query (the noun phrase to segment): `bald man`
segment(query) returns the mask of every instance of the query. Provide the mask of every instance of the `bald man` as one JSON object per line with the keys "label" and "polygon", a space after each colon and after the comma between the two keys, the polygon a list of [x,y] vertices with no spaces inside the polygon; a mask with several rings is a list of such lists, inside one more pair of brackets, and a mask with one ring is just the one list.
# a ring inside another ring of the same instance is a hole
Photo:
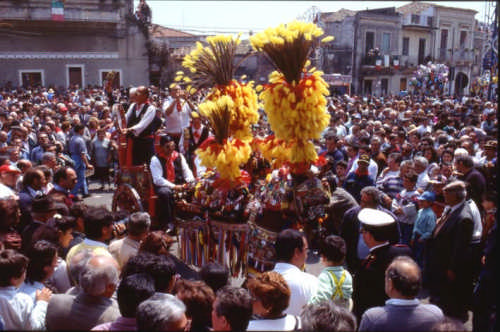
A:
{"label": "bald man", "polygon": [[161,124],[161,120],[156,117],[156,108],[149,103],[149,90],[144,86],[140,86],[136,88],[134,96],[134,101],[130,106],[126,114],[127,124],[127,128],[122,130],[122,133],[128,135],[132,138],[133,160],[133,165],[142,165],[149,162],[154,153],[154,134]]}
{"label": "bald man", "polygon": [[120,315],[117,301],[111,298],[118,284],[119,278],[118,264],[112,257],[103,255],[95,255],[89,259],[79,277],[79,285],[81,290],[77,295],[61,294],[53,295],[47,307],[46,324],[48,330],[88,330],[97,325],[115,321]]}
{"label": "bald man", "polygon": [[423,304],[416,298],[420,290],[421,284],[421,272],[419,267],[409,256],[400,256],[395,258],[385,271],[385,292],[390,299],[386,301],[385,306],[374,307],[364,312],[360,324],[359,331],[429,331],[433,325],[443,320],[444,316],[440,308],[432,304]]}

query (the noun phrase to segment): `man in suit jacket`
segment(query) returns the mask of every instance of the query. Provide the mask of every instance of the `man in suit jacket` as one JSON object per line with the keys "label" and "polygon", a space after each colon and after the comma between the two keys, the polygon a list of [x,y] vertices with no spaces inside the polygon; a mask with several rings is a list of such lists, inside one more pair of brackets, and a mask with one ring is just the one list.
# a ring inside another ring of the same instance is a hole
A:
{"label": "man in suit jacket", "polygon": [[367,258],[363,260],[358,271],[354,276],[353,291],[353,299],[354,303],[353,312],[359,321],[363,313],[368,309],[375,306],[382,306],[388,298],[384,291],[385,280],[384,278],[386,269],[395,257],[402,255],[411,256],[412,254],[411,249],[405,245],[396,244],[392,246],[389,240],[393,231],[393,226],[396,222],[394,218],[388,213],[375,209],[365,208],[359,212],[358,217],[361,223],[361,232],[365,243],[369,248],[369,254]]}
{"label": "man in suit jacket", "polygon": [[421,304],[417,297],[421,287],[421,272],[419,266],[410,258],[406,256],[401,256],[395,258],[386,270],[385,277],[385,291],[390,299],[386,301],[385,306],[382,306],[369,309],[363,314],[358,331],[429,331],[437,323],[443,320],[444,316],[440,308],[431,304]]}
{"label": "man in suit jacket", "polygon": [[[372,186],[362,188],[360,205],[347,210],[343,216],[340,235],[346,242],[347,249],[346,256],[346,263],[349,270],[352,274],[356,273],[359,268],[361,260],[365,258],[369,253],[369,249],[364,241],[361,233],[360,232],[360,221],[358,217],[359,212],[364,208],[376,209],[387,213],[397,220],[397,218],[389,211],[380,206],[380,191],[376,188]],[[397,221],[389,225],[392,231],[388,241],[392,244],[399,242],[399,230]]]}
{"label": "man in suit jacket", "polygon": [[19,193],[19,205],[21,212],[21,219],[19,229],[22,229],[33,221],[31,214],[31,209],[32,203],[34,198],[42,195],[42,187],[45,181],[45,177],[43,172],[39,169],[35,168],[29,168],[25,173],[23,177],[23,189]]}
{"label": "man in suit jacket", "polygon": [[446,207],[441,217],[437,220],[437,224],[431,237],[428,242],[428,254],[427,270],[429,283],[430,301],[441,307],[446,315],[460,319],[465,322],[468,318],[467,311],[472,296],[472,255],[470,245],[473,233],[473,217],[469,206],[466,202],[466,184],[461,181],[454,181],[443,188]]}
{"label": "man in suit jacket", "polygon": [[47,308],[46,321],[46,326],[48,330],[89,330],[95,326],[101,324],[114,321],[121,316],[116,300],[111,298],[115,290],[118,283],[118,265],[114,259],[108,256],[98,256],[91,257],[80,275],[79,282],[81,292],[76,295],[62,294],[57,294],[52,296]]}

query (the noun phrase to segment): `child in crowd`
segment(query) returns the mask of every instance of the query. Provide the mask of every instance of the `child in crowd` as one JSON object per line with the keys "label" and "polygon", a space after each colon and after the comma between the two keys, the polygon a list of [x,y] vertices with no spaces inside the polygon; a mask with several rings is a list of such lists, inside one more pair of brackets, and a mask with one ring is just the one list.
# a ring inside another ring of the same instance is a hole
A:
{"label": "child in crowd", "polygon": [[337,304],[351,310],[352,306],[352,295],[353,291],[351,274],[343,267],[346,253],[346,243],[341,237],[334,235],[329,235],[321,241],[320,252],[323,264],[327,267],[319,274],[319,281],[317,293],[310,299],[309,303],[318,303],[327,300],[333,300]]}
{"label": "child in crowd", "polygon": [[418,176],[414,172],[410,172],[403,177],[403,185],[404,189],[398,194],[392,202],[391,210],[398,216],[401,233],[401,243],[409,245],[417,214],[416,200],[419,195],[417,188]]}
{"label": "child in crowd", "polygon": [[28,264],[28,259],[23,255],[11,249],[7,249],[0,252],[0,315],[3,319],[4,327],[7,330],[41,330],[45,329],[45,319],[48,302],[51,296],[51,291],[46,288],[36,291],[36,302],[28,295],[17,290],[23,283],[26,277],[26,272]]}
{"label": "child in crowd", "polygon": [[413,250],[414,256],[420,268],[423,268],[423,258],[424,248],[426,240],[430,238],[436,225],[436,216],[431,207],[435,199],[435,194],[429,191],[425,191],[416,199],[420,208],[418,212],[416,220],[414,224],[412,236],[410,244]]}

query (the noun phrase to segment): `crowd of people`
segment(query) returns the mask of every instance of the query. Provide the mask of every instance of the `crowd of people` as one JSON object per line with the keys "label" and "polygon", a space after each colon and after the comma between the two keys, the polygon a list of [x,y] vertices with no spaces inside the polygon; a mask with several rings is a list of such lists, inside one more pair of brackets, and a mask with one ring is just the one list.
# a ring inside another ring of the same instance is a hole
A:
{"label": "crowd of people", "polygon": [[[329,192],[328,216],[322,224],[324,232],[314,245],[321,256],[324,269],[317,277],[303,270],[312,245],[310,237],[294,229],[281,230],[275,243],[276,261],[274,269],[248,278],[241,287],[232,286],[227,267],[212,263],[192,269],[172,254],[175,206],[173,192],[202,176],[204,169],[194,151],[212,133],[195,108],[203,98],[203,91],[191,97],[174,84],[167,92],[153,86],[125,89],[73,88],[56,91],[45,87],[0,89],[0,328],[11,330],[76,330],[253,331],[271,330],[288,331],[428,331],[463,330],[471,310],[474,331],[493,331],[496,320],[496,245],[497,103],[476,97],[430,96],[331,96],[326,110],[331,116],[330,125],[316,143],[319,157],[309,174],[320,178]],[[133,165],[149,164],[155,191],[159,198],[157,220],[152,221],[148,213],[112,213],[105,207],[86,206],[84,199],[90,195],[88,181],[96,181],[103,189],[114,189],[113,175],[118,171],[118,135],[128,136],[133,142]],[[259,122],[251,128],[255,136],[263,138],[272,133],[262,109]],[[162,132],[157,151],[154,146],[154,135]],[[272,172],[272,163],[261,163],[262,167]],[[255,151],[253,160],[263,158]],[[126,127],[119,124],[124,116]]]}

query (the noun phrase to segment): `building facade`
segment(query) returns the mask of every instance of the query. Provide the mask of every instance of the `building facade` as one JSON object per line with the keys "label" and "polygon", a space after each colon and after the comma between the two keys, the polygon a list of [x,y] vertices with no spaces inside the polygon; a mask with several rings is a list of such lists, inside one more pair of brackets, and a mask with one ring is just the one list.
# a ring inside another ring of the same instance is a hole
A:
{"label": "building facade", "polygon": [[[133,14],[133,0],[74,0],[58,1],[36,0],[6,0],[0,2],[0,19],[2,26],[0,33],[0,85],[9,84],[13,86],[35,86],[39,85],[58,87],[102,85],[107,73],[111,71],[116,72],[114,86],[125,86],[147,84],[149,80],[147,42],[147,36],[140,22]],[[59,18],[54,18],[54,2],[64,7],[58,11]]]}
{"label": "building facade", "polygon": [[467,95],[471,81],[475,76],[479,75],[483,50],[484,36],[477,27],[478,23],[474,18],[476,11],[416,1],[398,8],[383,8],[356,12],[344,9],[331,13],[322,13],[319,17],[319,23],[326,33],[335,37],[334,42],[324,47],[321,52],[322,57],[318,66],[326,73],[338,73],[352,76],[352,93],[364,95],[369,94],[380,96],[387,94],[396,94],[402,91],[412,91],[408,83],[420,64],[427,64],[430,60],[434,63],[444,63],[450,68],[449,81],[445,88],[444,93]]}

